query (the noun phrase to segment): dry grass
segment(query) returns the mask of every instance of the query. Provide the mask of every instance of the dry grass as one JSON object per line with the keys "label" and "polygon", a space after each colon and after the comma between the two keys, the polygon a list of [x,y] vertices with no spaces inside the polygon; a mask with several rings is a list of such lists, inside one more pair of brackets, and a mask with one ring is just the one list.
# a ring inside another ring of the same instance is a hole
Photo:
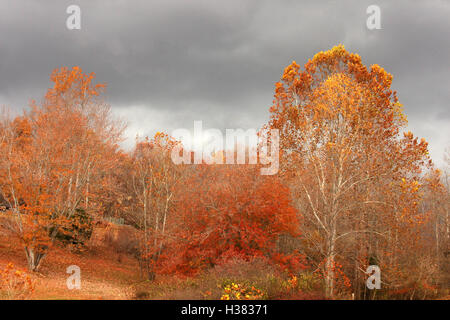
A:
{"label": "dry grass", "polygon": [[318,299],[323,298],[321,294],[314,290],[314,288],[306,290],[291,290],[288,286],[289,275],[282,272],[262,259],[256,258],[251,261],[247,261],[236,258],[219,265],[193,278],[188,278],[169,276],[160,276],[153,282],[145,281],[137,284],[133,287],[135,299],[152,299],[175,300],[184,299],[197,300],[201,300],[205,299],[212,300],[220,299],[224,293],[223,288],[227,285],[234,283],[249,287],[254,287],[260,290],[264,293],[263,299]]}
{"label": "dry grass", "polygon": [[[247,286],[253,286],[264,292],[264,299],[323,299],[320,288],[316,287],[317,283],[310,273],[305,273],[298,275],[298,283],[295,290],[287,288],[290,277],[265,261],[260,259],[255,259],[251,261],[244,261],[237,258],[209,270],[194,278],[190,278],[170,276],[158,276],[155,282],[145,281],[139,278],[139,266],[136,260],[129,255],[123,253],[119,254],[112,249],[100,249],[87,251],[82,254],[71,253],[67,249],[54,247],[44,261],[39,273],[31,273],[34,284],[34,291],[31,295],[30,299],[54,300],[81,299],[85,300],[102,299],[108,300],[125,299],[162,299],[166,300],[187,299],[199,300],[208,299],[220,299],[223,294],[223,286],[232,283],[237,283]],[[27,268],[25,255],[19,244],[9,237],[0,234],[0,269],[4,268],[9,262],[13,263],[16,269],[23,270]],[[66,283],[68,276],[65,269],[72,264],[81,267],[81,290],[68,290]],[[449,300],[448,291],[438,299]]]}
{"label": "dry grass", "polygon": [[[116,253],[105,250],[95,252],[91,251],[85,252],[81,255],[69,252],[65,249],[54,247],[44,261],[39,273],[32,274],[32,279],[35,284],[35,290],[30,299],[112,299],[128,299],[132,298],[132,284],[139,281],[138,274],[139,271],[137,262],[131,257],[127,255],[121,254],[120,260]],[[1,237],[0,242],[0,268],[5,266],[11,261],[18,269],[26,269],[26,258],[19,244],[6,237]],[[71,265],[76,265],[80,267],[81,271],[81,290],[70,290],[67,288],[66,281],[69,276],[66,272],[66,268]]]}

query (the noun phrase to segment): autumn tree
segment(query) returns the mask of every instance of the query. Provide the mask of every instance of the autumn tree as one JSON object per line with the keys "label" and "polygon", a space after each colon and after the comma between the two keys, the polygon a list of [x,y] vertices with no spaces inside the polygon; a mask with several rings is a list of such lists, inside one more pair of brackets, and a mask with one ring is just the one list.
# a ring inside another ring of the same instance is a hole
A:
{"label": "autumn tree", "polygon": [[[447,149],[444,155],[444,167],[440,170],[433,170],[426,174],[421,181],[422,187],[422,196],[423,200],[420,205],[421,210],[429,213],[428,218],[422,231],[423,239],[421,247],[416,250],[417,259],[423,261],[427,266],[421,274],[417,276],[418,280],[424,281],[431,278],[431,282],[435,289],[448,287],[450,277],[449,270],[450,234],[449,214],[450,204],[450,178],[449,180],[450,149]],[[416,281],[416,285],[421,285],[420,281]],[[425,295],[426,292],[416,294],[421,294]],[[429,290],[433,286],[428,286]]]}
{"label": "autumn tree", "polygon": [[[275,176],[260,176],[259,169],[253,166],[211,165],[202,164],[195,167],[178,191],[174,214],[170,217],[171,225],[168,241],[168,246],[158,266],[160,272],[175,273],[193,275],[228,259],[238,256],[244,259],[255,257],[265,257],[274,261],[280,261],[281,254],[277,246],[280,236],[285,235],[298,236],[298,225],[299,217],[290,203],[289,192]],[[302,259],[292,251],[285,261],[289,261],[288,267],[301,267]]]}
{"label": "autumn tree", "polygon": [[64,230],[63,226],[73,222],[72,216],[81,208],[91,214],[91,207],[96,203],[89,197],[93,193],[92,182],[101,180],[107,171],[113,168],[107,154],[115,154],[123,127],[111,117],[110,110],[98,97],[105,85],[93,83],[94,74],[84,74],[79,67],[57,69],[51,74],[51,79],[54,84],[48,91],[41,104],[32,103],[30,111],[8,123],[6,118],[3,126],[6,130],[6,139],[3,139],[0,163],[1,187],[1,193],[9,204],[11,217],[15,221],[13,230],[23,243],[30,271],[37,271],[58,233]]}
{"label": "autumn tree", "polygon": [[[333,297],[336,290],[337,266],[350,260],[357,275],[363,274],[368,263],[382,259],[379,244],[385,240],[384,249],[398,252],[398,239],[402,236],[407,236],[406,229],[420,220],[417,204],[419,199],[415,193],[408,193],[418,186],[418,181],[421,170],[428,161],[427,143],[423,140],[419,141],[409,132],[402,137],[400,133],[407,123],[396,94],[391,88],[392,76],[376,64],[368,68],[363,65],[360,56],[347,52],[341,44],[326,52],[320,52],[307,62],[302,70],[295,61],[285,69],[280,82],[276,83],[274,103],[270,110],[271,116],[269,127],[279,130],[282,173],[289,182],[295,205],[305,218],[305,251],[311,256],[323,273],[327,297]],[[361,281],[363,277],[357,276],[356,281]]]}
{"label": "autumn tree", "polygon": [[147,272],[150,279],[154,279],[154,265],[158,260],[166,241],[166,234],[168,221],[174,202],[174,193],[183,173],[183,166],[179,166],[174,164],[171,158],[171,153],[173,148],[179,143],[166,134],[158,131],[152,139],[137,140],[135,148],[131,155],[129,165],[129,178],[128,182],[127,193],[131,200],[128,209],[128,217],[143,233],[143,238],[141,242],[141,247],[140,258],[144,261]]}

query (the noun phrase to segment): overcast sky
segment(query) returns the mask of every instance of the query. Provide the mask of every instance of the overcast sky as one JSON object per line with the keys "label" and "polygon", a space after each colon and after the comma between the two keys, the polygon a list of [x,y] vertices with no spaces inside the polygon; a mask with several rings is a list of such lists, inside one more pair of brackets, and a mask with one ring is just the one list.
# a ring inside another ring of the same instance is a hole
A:
{"label": "overcast sky", "polygon": [[[32,97],[39,101],[50,85],[49,76],[54,67],[79,65],[85,72],[96,72],[98,82],[106,82],[108,86],[105,98],[112,106],[115,113],[126,118],[129,124],[127,134],[132,140],[136,134],[151,135],[157,131],[170,132],[178,127],[192,129],[194,120],[203,120],[204,127],[225,128],[259,128],[269,117],[268,110],[273,98],[274,83],[279,80],[283,69],[293,60],[302,65],[317,52],[341,43],[350,51],[361,55],[366,65],[379,64],[394,76],[393,86],[398,93],[409,121],[409,129],[416,135],[429,140],[432,157],[441,166],[445,147],[450,145],[450,80],[450,0],[328,1],[203,0],[156,1],[108,0],[67,1],[63,0],[0,0],[0,104],[21,111]],[[81,30],[67,30],[66,25],[66,9],[71,3],[81,7]],[[381,7],[381,30],[368,30],[366,26],[366,9],[371,3]]]}

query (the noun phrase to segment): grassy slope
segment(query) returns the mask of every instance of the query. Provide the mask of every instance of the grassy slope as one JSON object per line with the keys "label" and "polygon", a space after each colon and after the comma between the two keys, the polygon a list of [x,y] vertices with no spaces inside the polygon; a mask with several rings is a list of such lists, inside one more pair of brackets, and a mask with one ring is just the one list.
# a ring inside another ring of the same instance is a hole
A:
{"label": "grassy slope", "polygon": [[[72,253],[57,247],[52,249],[44,261],[41,268],[40,273],[33,274],[32,277],[36,284],[35,291],[31,298],[34,299],[128,299],[133,297],[132,284],[139,281],[138,266],[137,261],[128,256],[105,251],[87,252],[82,255]],[[26,270],[26,259],[23,250],[18,243],[1,235],[0,240],[0,269],[3,269],[7,263],[12,262],[16,269]],[[71,265],[76,265],[80,267],[81,271],[81,290],[70,290],[67,288],[66,281],[69,275],[66,272],[66,268]]]}
{"label": "grassy slope", "polygon": [[[139,267],[137,261],[130,256],[122,255],[106,250],[89,251],[82,254],[83,255],[71,253],[66,249],[55,247],[45,259],[39,273],[31,275],[35,285],[35,290],[30,299],[106,299],[110,300],[143,298],[152,299],[219,299],[222,291],[216,285],[223,282],[225,278],[239,278],[252,279],[256,282],[261,282],[258,286],[270,294],[272,299],[324,299],[319,292],[307,292],[290,296],[283,292],[281,285],[282,280],[277,277],[267,277],[272,273],[269,269],[264,271],[264,266],[257,266],[249,265],[242,276],[233,274],[233,270],[241,272],[242,266],[230,267],[228,271],[222,270],[212,271],[197,279],[179,279],[175,277],[163,277],[152,283],[139,279]],[[26,270],[26,260],[23,250],[17,242],[0,234],[0,269],[4,268],[8,263],[12,262],[17,270]],[[66,268],[71,265],[78,265],[81,270],[81,290],[69,290],[66,285],[67,277]],[[450,296],[443,295],[438,299],[449,300]],[[210,292],[206,297],[205,292]]]}

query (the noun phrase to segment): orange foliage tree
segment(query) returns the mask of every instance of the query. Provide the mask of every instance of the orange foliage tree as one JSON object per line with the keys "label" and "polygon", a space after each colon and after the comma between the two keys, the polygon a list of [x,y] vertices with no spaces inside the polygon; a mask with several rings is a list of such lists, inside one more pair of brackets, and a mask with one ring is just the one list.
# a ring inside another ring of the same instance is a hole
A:
{"label": "orange foliage tree", "polygon": [[3,119],[2,148],[0,159],[0,190],[10,209],[10,217],[13,222],[13,230],[23,243],[30,271],[37,271],[56,237],[70,221],[75,212],[81,208],[88,212],[96,205],[90,198],[93,190],[89,185],[98,185],[105,173],[113,167],[108,154],[114,154],[121,134],[122,126],[111,118],[109,108],[97,98],[104,85],[93,83],[94,74],[85,75],[79,67],[70,68],[62,68],[53,72],[51,79],[54,84],[48,91],[41,105],[32,103],[31,110],[9,123],[7,119]]}
{"label": "orange foliage tree", "polygon": [[[406,126],[406,120],[395,92],[391,90],[392,76],[377,65],[364,66],[359,55],[347,52],[342,45],[325,52],[320,52],[307,62],[302,70],[295,61],[285,69],[280,82],[276,83],[274,104],[271,108],[270,128],[278,129],[280,133],[281,163],[283,173],[290,185],[295,204],[305,218],[306,251],[322,270],[325,279],[326,295],[334,297],[336,280],[335,265],[346,263],[354,268],[355,279],[361,281],[361,275],[371,258],[392,266],[396,261],[387,258],[386,252],[397,252],[398,239],[411,240],[412,232],[411,226],[417,226],[423,218],[417,207],[420,198],[412,191],[417,186],[423,166],[430,163],[427,150],[427,143],[423,140],[419,141],[409,132],[400,137],[400,131]],[[349,246],[355,254],[349,255]]]}
{"label": "orange foliage tree", "polygon": [[168,226],[169,216],[172,211],[175,197],[174,196],[175,190],[183,174],[183,166],[178,166],[173,163],[171,159],[171,150],[179,144],[173,138],[162,132],[158,132],[152,139],[146,138],[142,141],[138,140],[129,160],[129,174],[127,186],[127,194],[132,198],[127,209],[130,213],[128,217],[142,232],[141,246],[139,255],[143,262],[149,278],[154,279],[154,265],[158,260],[165,242]]}
{"label": "orange foliage tree", "polygon": [[[261,176],[256,166],[203,165],[199,165],[191,173],[188,178],[184,180],[177,197],[174,213],[171,217],[171,227],[167,244],[158,266],[160,272],[167,272],[191,275],[234,257],[239,256],[244,259],[249,259],[256,256],[265,257],[272,260],[279,259],[281,255],[277,250],[277,240],[283,235],[298,236],[298,217],[295,209],[291,206],[289,192],[275,176]],[[301,267],[301,257],[294,254],[290,258],[297,259],[297,264],[290,264],[289,266]]]}

